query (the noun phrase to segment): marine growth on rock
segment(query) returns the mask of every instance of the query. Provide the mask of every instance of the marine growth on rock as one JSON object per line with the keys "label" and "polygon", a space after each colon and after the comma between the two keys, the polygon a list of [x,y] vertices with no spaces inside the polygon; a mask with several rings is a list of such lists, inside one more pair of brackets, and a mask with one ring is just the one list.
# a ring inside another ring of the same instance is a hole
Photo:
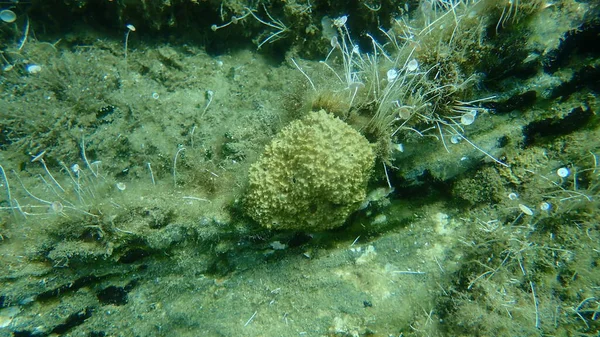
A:
{"label": "marine growth on rock", "polygon": [[359,207],[366,195],[366,186],[374,164],[375,155],[368,140],[357,131],[341,120],[322,110],[309,113],[305,118],[293,122],[282,130],[266,148],[259,160],[251,167],[249,175],[249,188],[245,202],[247,213],[264,227],[278,229],[309,230],[324,230],[341,226],[349,215]]}

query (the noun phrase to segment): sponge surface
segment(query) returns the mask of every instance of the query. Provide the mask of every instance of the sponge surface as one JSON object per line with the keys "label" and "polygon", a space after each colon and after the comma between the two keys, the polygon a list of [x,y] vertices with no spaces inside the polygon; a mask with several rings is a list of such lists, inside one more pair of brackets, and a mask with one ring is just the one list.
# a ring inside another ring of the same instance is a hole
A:
{"label": "sponge surface", "polygon": [[282,130],[266,148],[259,160],[251,168],[249,174],[249,190],[246,197],[246,212],[264,227],[277,229],[324,230],[341,226],[349,215],[356,210],[366,195],[366,186],[373,167],[375,156],[371,146],[366,138],[343,121],[321,110],[309,113],[305,118],[293,122]]}

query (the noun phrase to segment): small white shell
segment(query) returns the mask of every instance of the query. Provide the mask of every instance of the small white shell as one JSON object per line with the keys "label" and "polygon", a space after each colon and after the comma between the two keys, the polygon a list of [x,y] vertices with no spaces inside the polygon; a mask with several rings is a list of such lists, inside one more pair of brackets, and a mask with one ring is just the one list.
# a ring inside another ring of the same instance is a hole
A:
{"label": "small white shell", "polygon": [[337,36],[333,36],[330,40],[330,44],[332,48],[336,48],[340,47],[340,44],[339,44]]}
{"label": "small white shell", "polygon": [[568,168],[564,167],[557,169],[556,173],[559,177],[564,178],[568,177],[570,174],[570,172]]}
{"label": "small white shell", "polygon": [[333,25],[339,28],[345,25],[347,21],[347,16],[345,15],[343,16],[342,16],[333,20]]}
{"label": "small white shell", "polygon": [[460,119],[461,124],[462,124],[466,126],[471,125],[475,120],[475,116],[470,113],[466,113],[462,115]]}
{"label": "small white shell", "polygon": [[530,209],[530,208],[523,204],[519,204],[519,209],[525,214],[531,216],[534,214],[533,210]]}
{"label": "small white shell", "polygon": [[548,211],[551,210],[552,206],[550,203],[543,201],[545,202],[541,202],[539,206],[540,210],[544,211]]}
{"label": "small white shell", "polygon": [[15,13],[12,11],[8,9],[7,9],[0,11],[0,20],[5,22],[7,23],[11,23],[15,21],[16,21],[17,17]]}
{"label": "small white shell", "polygon": [[387,222],[387,216],[384,214],[379,214],[372,220],[371,224],[374,225],[376,225],[383,224]]}
{"label": "small white shell", "polygon": [[406,66],[407,71],[412,72],[418,70],[419,66],[419,64],[417,60],[415,59],[413,59],[409,61]]}
{"label": "small white shell", "polygon": [[50,210],[54,213],[60,213],[63,211],[64,207],[59,201],[55,201],[50,204]]}
{"label": "small white shell", "polygon": [[36,74],[42,71],[42,67],[36,64],[30,64],[25,67],[26,71],[30,74]]}
{"label": "small white shell", "polygon": [[398,71],[396,69],[392,68],[393,69],[389,69],[386,74],[388,82],[391,82],[395,80],[398,76]]}

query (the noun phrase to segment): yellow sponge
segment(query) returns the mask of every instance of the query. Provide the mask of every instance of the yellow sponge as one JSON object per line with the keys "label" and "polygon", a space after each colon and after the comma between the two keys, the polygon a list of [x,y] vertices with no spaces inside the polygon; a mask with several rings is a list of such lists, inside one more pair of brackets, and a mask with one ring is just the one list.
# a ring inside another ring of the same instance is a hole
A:
{"label": "yellow sponge", "polygon": [[278,229],[311,230],[323,230],[341,226],[349,215],[357,209],[366,196],[366,186],[374,164],[375,156],[371,145],[366,138],[343,121],[321,110],[309,113],[305,118],[293,122],[282,130],[266,148],[259,160],[251,168],[249,174],[249,189],[245,199],[246,212],[264,227]]}

